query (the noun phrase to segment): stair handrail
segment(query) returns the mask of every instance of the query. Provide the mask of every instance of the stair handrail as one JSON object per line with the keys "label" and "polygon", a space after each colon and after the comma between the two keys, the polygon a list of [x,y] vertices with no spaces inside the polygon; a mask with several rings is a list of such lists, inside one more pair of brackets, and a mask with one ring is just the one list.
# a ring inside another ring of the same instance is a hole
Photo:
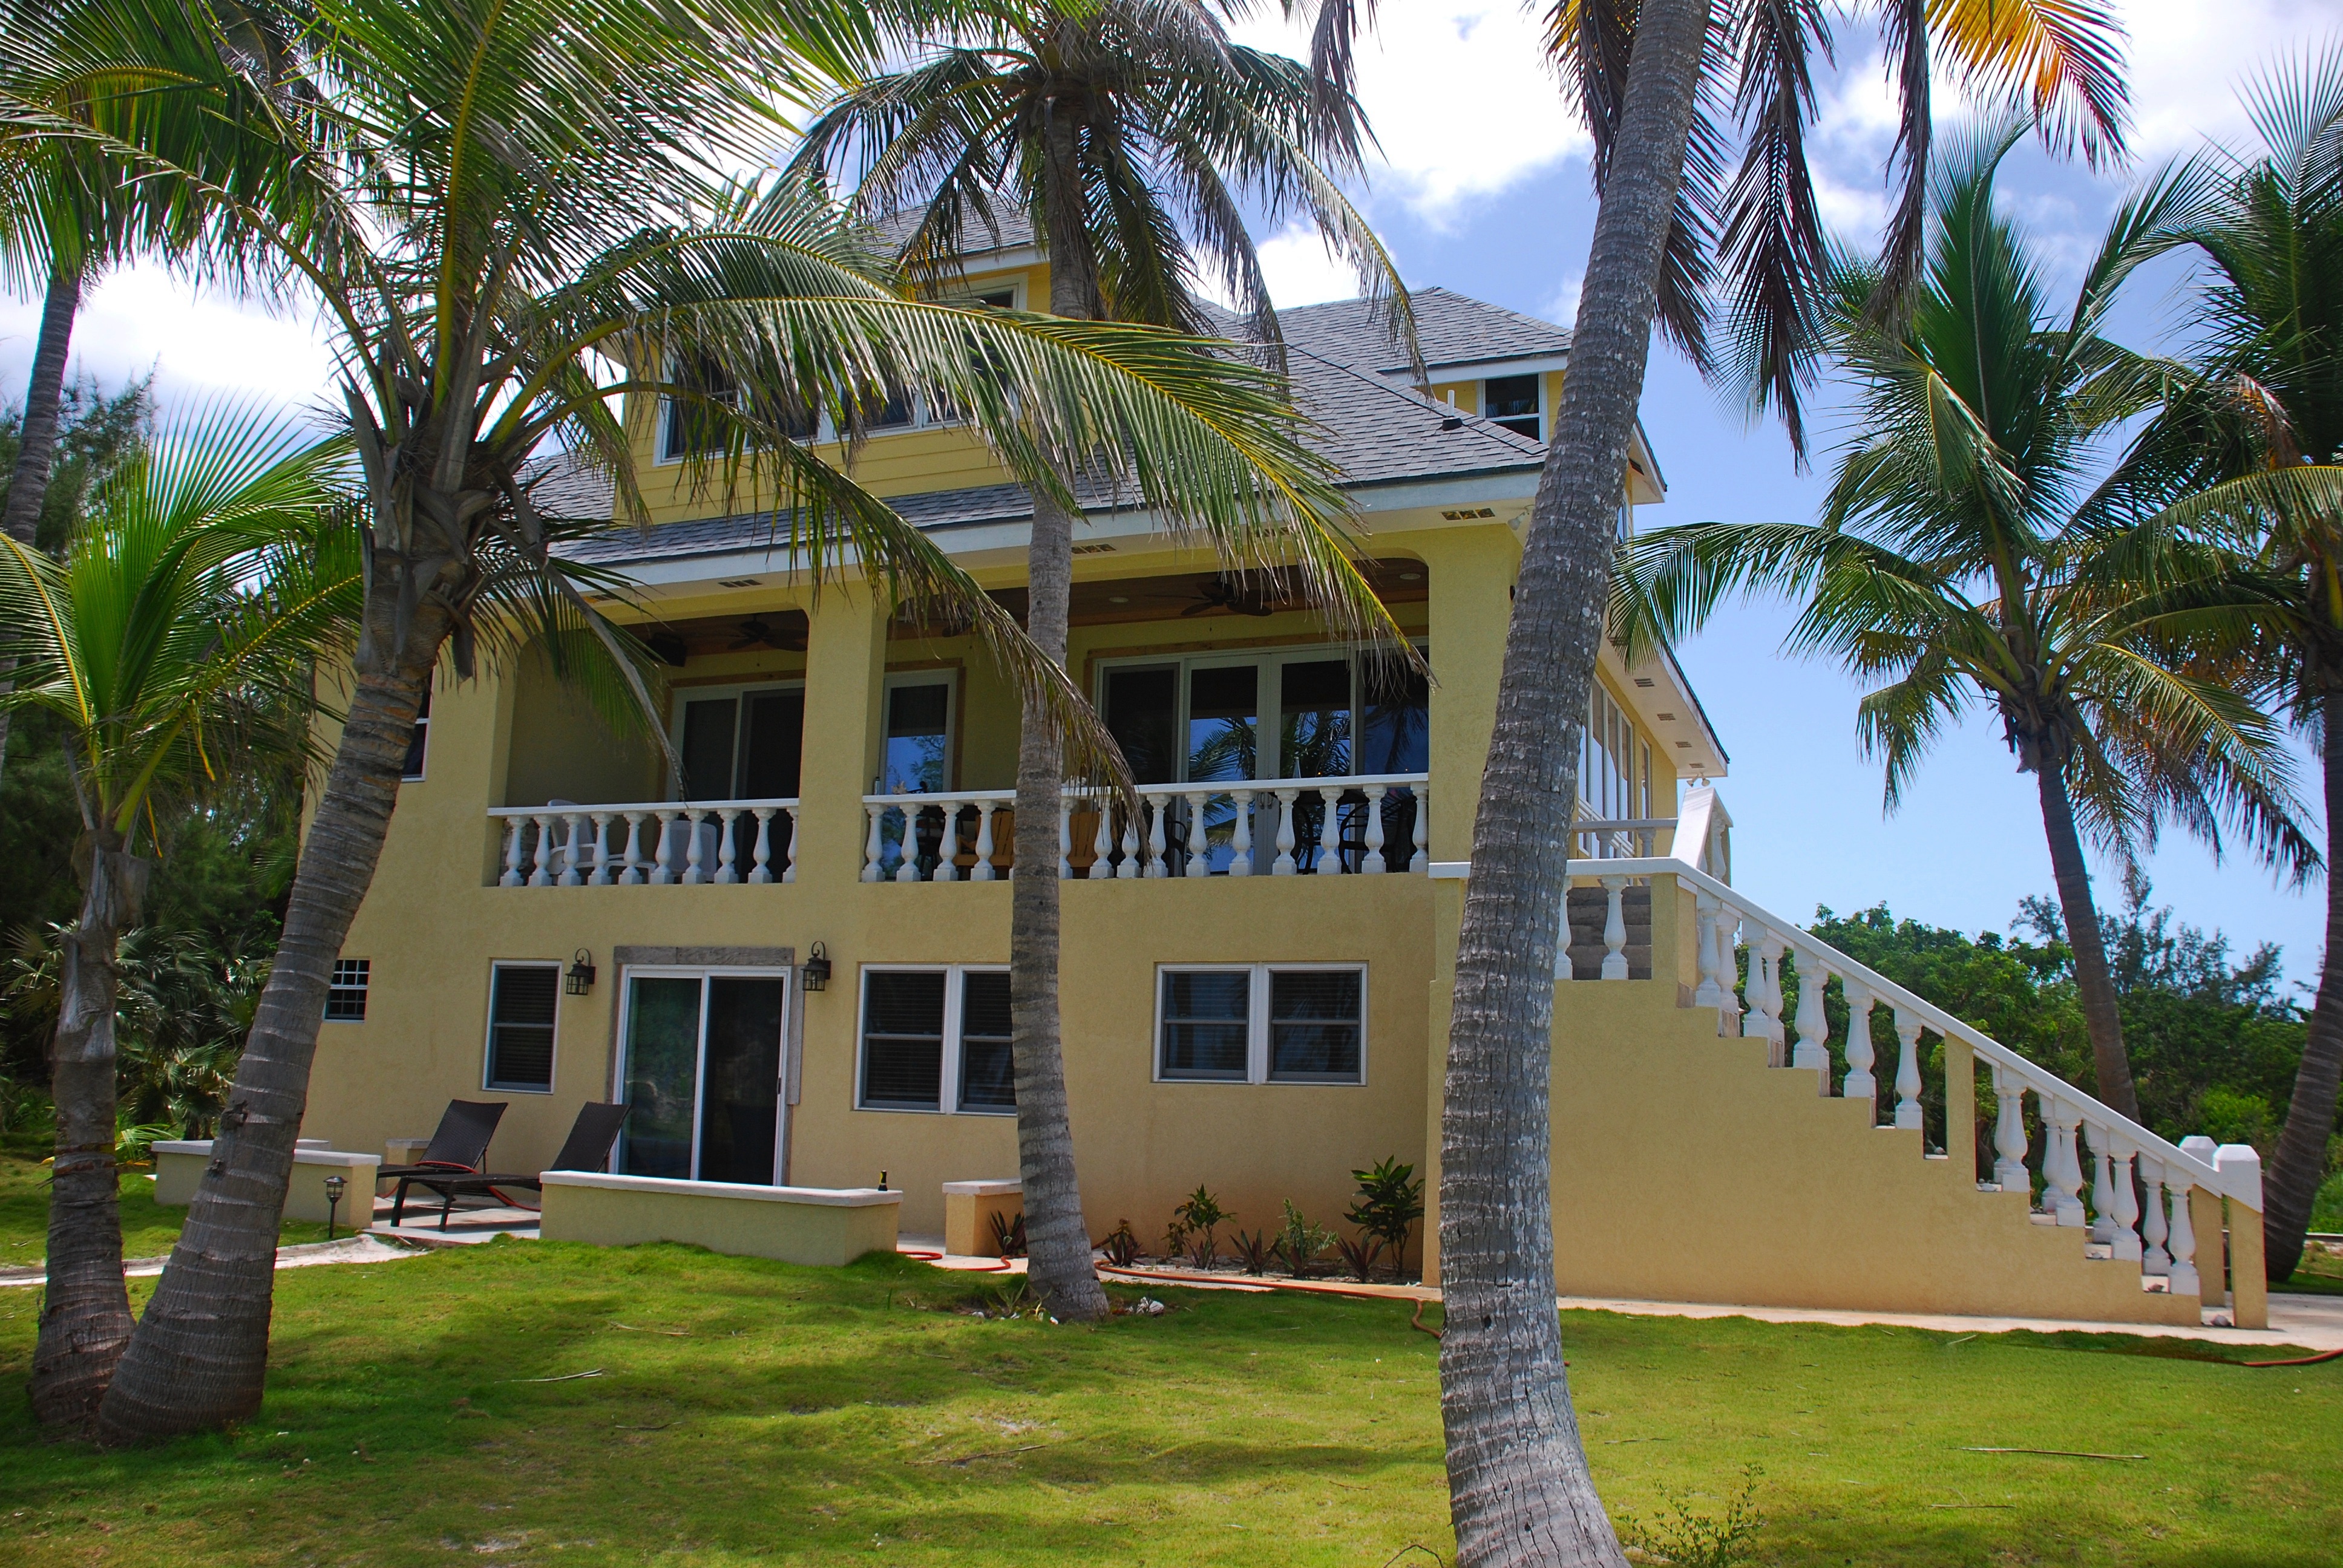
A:
{"label": "stair handrail", "polygon": [[1822,966],[1845,979],[1853,978],[1878,1001],[1909,1012],[1942,1037],[1959,1039],[1986,1061],[2019,1079],[2024,1091],[2048,1096],[2079,1111],[2078,1121],[2113,1132],[2197,1187],[2235,1199],[2259,1211],[2259,1192],[2247,1191],[2242,1170],[2234,1175],[2169,1141],[1954,1015],[1824,941],[1795,923],[1774,915],[1716,878],[1682,859],[1670,856],[1574,862],[1568,875],[1617,877],[1673,875],[1781,937],[1792,949],[1812,952]]}

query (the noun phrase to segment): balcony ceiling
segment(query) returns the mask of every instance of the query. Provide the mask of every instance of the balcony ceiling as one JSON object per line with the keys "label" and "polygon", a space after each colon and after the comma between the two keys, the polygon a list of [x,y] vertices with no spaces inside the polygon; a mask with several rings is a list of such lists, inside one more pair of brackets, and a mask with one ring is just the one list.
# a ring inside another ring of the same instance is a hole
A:
{"label": "balcony ceiling", "polygon": [[[1305,608],[1293,568],[1243,573],[1201,572],[1076,581],[1071,594],[1070,624],[1077,627],[1173,619],[1260,618],[1274,613]],[[1421,603],[1428,598],[1427,568],[1423,563],[1403,558],[1365,561],[1362,571],[1379,598],[1386,604]],[[1021,620],[1028,606],[1025,588],[993,589],[991,596]],[[917,635],[917,628],[904,626],[898,635]]]}

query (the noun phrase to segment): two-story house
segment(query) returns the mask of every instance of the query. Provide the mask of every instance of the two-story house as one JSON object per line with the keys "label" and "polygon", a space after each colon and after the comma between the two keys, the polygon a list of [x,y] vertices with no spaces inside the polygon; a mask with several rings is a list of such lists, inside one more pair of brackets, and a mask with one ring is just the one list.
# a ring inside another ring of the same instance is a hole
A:
{"label": "two-story house", "polygon": [[[588,1100],[629,1103],[614,1171],[708,1182],[900,1187],[907,1231],[942,1229],[941,1182],[1016,1174],[1006,975],[1017,698],[972,637],[904,616],[856,583],[809,586],[771,547],[768,517],[728,511],[685,479],[692,423],[668,407],[629,409],[656,526],[612,528],[585,548],[635,580],[656,616],[679,783],[642,738],[612,732],[532,659],[435,693],[371,892],[351,934],[320,1047],[304,1131],[356,1149],[428,1130],[451,1097],[507,1101],[494,1164],[535,1170]],[[1358,301],[1281,314],[1296,391],[1357,502],[1373,586],[1429,659],[1431,683],[1327,632],[1272,573],[1232,577],[1138,510],[1101,501],[1077,535],[1069,666],[1131,759],[1147,810],[1130,819],[1070,795],[1056,865],[1014,870],[1064,878],[1061,1014],[1081,1185],[1093,1234],[1126,1219],[1147,1238],[1201,1182],[1248,1227],[1274,1223],[1286,1199],[1322,1221],[1340,1215],[1357,1168],[1393,1154],[1435,1176],[1448,974],[1520,544],[1569,349],[1563,328],[1444,290],[1415,295],[1429,391]],[[2159,1317],[2197,1312],[2195,1276],[2173,1273],[2172,1217],[2216,1235],[2244,1189],[1939,1016],[1732,893],[1721,740],[1671,658],[1629,666],[1605,647],[1583,752],[1570,972],[1557,977],[1555,1207],[1565,1288],[1625,1296]],[[1013,610],[1021,608],[1028,499],[949,412],[905,400],[852,457],[856,471]],[[1019,308],[1047,300],[1045,258],[1015,236],[970,264],[970,295]],[[1865,1010],[1845,1041],[1825,1039],[1818,985],[1785,1020],[1776,966],[1785,953],[1800,974],[1834,975]],[[1665,498],[1659,462],[1638,443],[1619,526]],[[608,497],[568,475],[546,488],[579,515],[607,515]],[[2086,1153],[2104,1154],[2092,1240],[2080,1238]],[[2122,1191],[2164,1182],[2117,1236]],[[1978,1083],[2002,1090],[1994,1126],[1974,1112]]]}

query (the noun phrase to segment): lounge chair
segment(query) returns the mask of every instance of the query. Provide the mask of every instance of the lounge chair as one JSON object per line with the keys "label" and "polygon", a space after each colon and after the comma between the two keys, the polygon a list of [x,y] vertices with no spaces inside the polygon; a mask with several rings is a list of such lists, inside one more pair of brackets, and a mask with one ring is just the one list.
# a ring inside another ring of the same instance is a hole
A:
{"label": "lounge chair", "polygon": [[[455,1200],[459,1194],[488,1193],[501,1197],[500,1188],[542,1190],[541,1174],[510,1174],[407,1169],[401,1171],[394,1200],[393,1227],[402,1223],[405,1199],[410,1187],[421,1187],[442,1198],[439,1229],[446,1230]],[[591,1102],[583,1105],[564,1144],[546,1171],[598,1171],[605,1166],[620,1129],[631,1111],[628,1105]]]}
{"label": "lounge chair", "polygon": [[476,1171],[480,1169],[496,1128],[508,1106],[502,1102],[476,1102],[452,1099],[421,1160],[416,1164],[382,1167],[377,1173],[377,1181],[437,1171]]}

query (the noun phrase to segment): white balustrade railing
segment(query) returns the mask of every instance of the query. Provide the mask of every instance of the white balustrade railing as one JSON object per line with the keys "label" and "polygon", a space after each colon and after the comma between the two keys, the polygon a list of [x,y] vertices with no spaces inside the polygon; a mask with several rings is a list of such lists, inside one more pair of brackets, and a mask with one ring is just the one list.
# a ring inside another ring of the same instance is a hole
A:
{"label": "white balustrade railing", "polygon": [[[1141,785],[1134,813],[1103,792],[1071,783],[1063,791],[1059,815],[1057,875],[1063,879],[1121,879],[1211,876],[1366,875],[1428,870],[1428,774]],[[985,881],[1005,877],[1012,868],[1013,790],[866,796],[863,881]]]}
{"label": "white balustrade railing", "polygon": [[559,801],[541,807],[490,809],[488,816],[504,823],[500,887],[794,882],[798,859],[797,798],[583,805]]}
{"label": "white balustrade railing", "polygon": [[[1767,1039],[1771,1063],[1816,1070],[1818,1093],[1865,1101],[1880,1123],[1873,1012],[1883,1006],[1891,1013],[1896,1056],[1888,1127],[1925,1129],[1921,1043],[1926,1032],[1965,1049],[1947,1052],[1946,1072],[1988,1069],[1996,1101],[1990,1190],[2033,1191],[2024,1100],[2033,1097],[2044,1132],[2039,1222],[2088,1229],[2089,1255],[2137,1265],[2151,1288],[2197,1294],[2200,1280],[2187,1194],[2195,1187],[2260,1208],[2259,1166],[2247,1151],[2190,1150],[2177,1146],[1793,923],[1770,914],[1719,879],[1681,859],[1654,857],[1572,863],[1572,879],[1596,881],[1611,894],[1603,979],[1626,979],[1620,891],[1634,879],[1672,875],[1695,900],[1696,1005],[1717,1007],[1719,1035]],[[1849,1017],[1844,1081],[1833,1086],[1825,990],[1834,978],[1840,981]],[[1795,1017],[1785,1025],[1781,964],[1788,958],[1800,982]],[[1748,978],[1736,995],[1738,950],[1746,947]],[[1947,1126],[1948,1144],[1965,1131]]]}
{"label": "white balustrade railing", "polygon": [[1612,859],[1650,857],[1656,852],[1656,836],[1664,831],[1673,834],[1678,825],[1677,818],[1658,819],[1578,819],[1572,823],[1572,859]]}

